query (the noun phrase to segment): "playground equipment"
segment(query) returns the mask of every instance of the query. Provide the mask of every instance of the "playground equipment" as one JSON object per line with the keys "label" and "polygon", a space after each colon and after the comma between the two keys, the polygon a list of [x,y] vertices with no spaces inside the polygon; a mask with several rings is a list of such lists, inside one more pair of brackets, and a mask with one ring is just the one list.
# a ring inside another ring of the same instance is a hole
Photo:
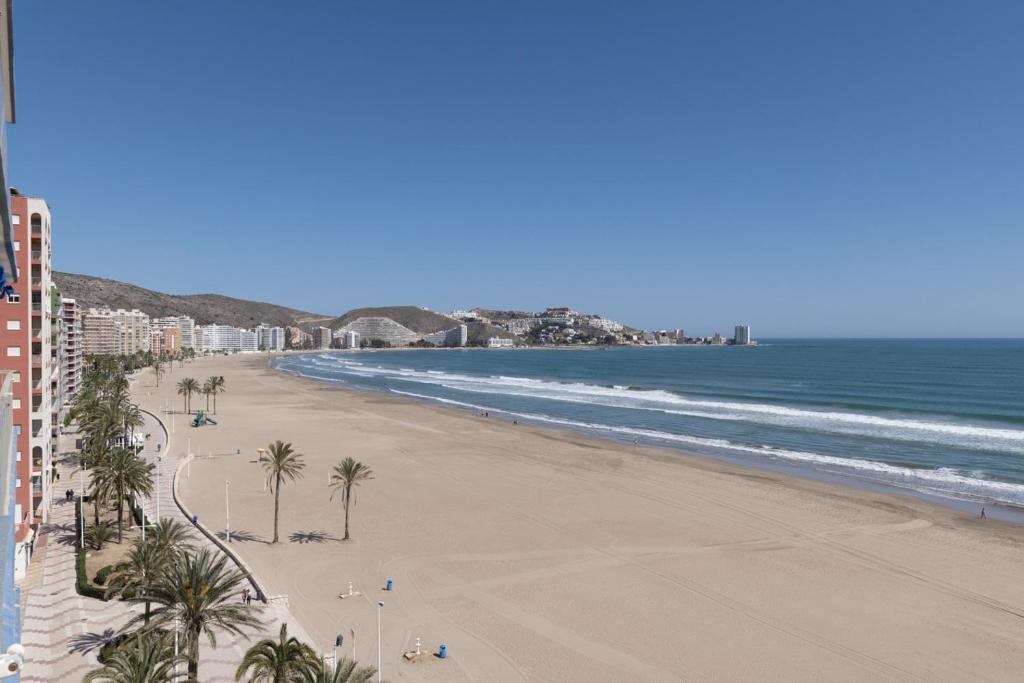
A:
{"label": "playground equipment", "polygon": [[208,415],[203,409],[198,409],[196,415],[191,424],[192,427],[200,427],[206,424],[218,425],[216,420]]}

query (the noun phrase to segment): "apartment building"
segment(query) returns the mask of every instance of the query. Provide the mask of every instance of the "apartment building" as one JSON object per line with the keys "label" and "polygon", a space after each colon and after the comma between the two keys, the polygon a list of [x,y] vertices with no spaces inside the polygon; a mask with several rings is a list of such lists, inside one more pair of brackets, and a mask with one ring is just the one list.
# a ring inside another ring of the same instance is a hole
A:
{"label": "apartment building", "polygon": [[189,316],[181,315],[156,318],[151,321],[151,327],[155,329],[178,329],[178,349],[185,349],[198,350],[199,346],[196,331],[195,320]]}
{"label": "apartment building", "polygon": [[114,320],[120,324],[122,337],[121,348],[121,353],[128,355],[141,351],[151,351],[151,328],[149,315],[136,309],[129,310],[118,309],[112,312]]}
{"label": "apartment building", "polygon": [[82,380],[84,357],[82,350],[82,340],[83,334],[82,311],[76,300],[72,298],[60,298],[60,315],[63,321],[63,348],[61,372],[63,376],[64,388],[64,405],[69,406],[79,391]]}
{"label": "apartment building", "polygon": [[53,412],[59,409],[59,362],[54,368],[51,289],[51,271],[50,212],[45,200],[11,192],[12,248],[20,277],[15,294],[0,302],[0,368],[10,374],[13,444],[15,468],[14,513],[15,535],[15,574],[20,577],[27,570],[33,539],[32,523],[46,521],[50,498],[49,473],[53,451]]}
{"label": "apartment building", "polygon": [[84,356],[99,354],[117,355],[122,353],[123,336],[120,323],[115,320],[113,313],[110,309],[102,308],[89,308],[82,316],[83,327],[82,340],[82,352]]}
{"label": "apartment building", "polygon": [[312,328],[313,346],[317,349],[327,349],[331,348],[333,336],[330,328],[319,326]]}
{"label": "apartment building", "polygon": [[273,326],[259,325],[252,330],[258,337],[258,349],[264,351],[280,351],[285,349],[285,328]]}

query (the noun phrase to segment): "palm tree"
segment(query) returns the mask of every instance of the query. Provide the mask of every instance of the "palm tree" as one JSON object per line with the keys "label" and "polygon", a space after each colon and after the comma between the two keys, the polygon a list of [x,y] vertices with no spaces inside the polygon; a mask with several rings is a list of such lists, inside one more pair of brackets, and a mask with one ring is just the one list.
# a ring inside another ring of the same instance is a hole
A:
{"label": "palm tree", "polygon": [[102,550],[104,544],[110,541],[114,537],[114,532],[109,523],[97,523],[91,526],[85,533],[86,537],[97,551]]}
{"label": "palm tree", "polygon": [[209,406],[210,396],[214,393],[214,389],[209,379],[202,386],[200,390],[206,397],[206,410],[209,414]]}
{"label": "palm tree", "polygon": [[248,672],[250,683],[291,683],[299,680],[308,672],[314,671],[320,664],[319,658],[310,646],[301,642],[296,638],[287,636],[287,623],[282,623],[278,640],[264,639],[256,643],[248,649],[235,674],[235,680],[240,681]]}
{"label": "palm tree", "polygon": [[214,408],[213,412],[216,413],[216,397],[218,393],[223,393],[226,391],[225,386],[225,380],[223,376],[211,376],[208,381],[211,387],[214,400]]}
{"label": "palm tree", "polygon": [[177,383],[177,394],[184,396],[185,404],[185,412],[190,413],[190,401],[192,393],[199,393],[200,387],[197,381],[192,378],[184,378]]}
{"label": "palm tree", "polygon": [[321,661],[313,671],[304,674],[301,683],[369,683],[376,674],[376,669],[372,667],[357,668],[357,663],[353,660],[343,657],[335,665]]}
{"label": "palm tree", "polygon": [[302,461],[303,456],[293,451],[291,443],[284,443],[279,440],[268,446],[268,451],[261,462],[263,468],[266,472],[271,491],[274,495],[274,534],[272,543],[278,543],[279,496],[282,480],[295,480],[302,477],[301,470],[306,466]]}
{"label": "palm tree", "polygon": [[[144,597],[159,606],[152,611],[150,628],[169,627],[177,620],[184,634],[190,681],[198,681],[198,664],[201,637],[205,634],[210,645],[216,649],[216,632],[221,631],[243,637],[246,628],[257,628],[262,624],[252,609],[244,605],[237,597],[246,579],[243,574],[229,567],[225,556],[212,554],[209,549],[203,548],[193,553],[179,553],[168,566],[166,571]],[[138,614],[129,624],[137,624],[144,619]],[[132,601],[141,601],[141,597],[133,597]]]}
{"label": "palm tree", "polygon": [[145,602],[144,623],[148,625],[150,615],[150,601],[146,596],[150,586],[160,577],[168,564],[167,559],[159,549],[148,541],[144,544],[140,540],[135,543],[124,560],[118,563],[108,579],[108,585],[105,596],[119,595],[123,597],[138,597]]}
{"label": "palm tree", "polygon": [[[117,505],[118,542],[122,541],[122,528],[124,500],[130,496],[137,497],[150,494],[153,490],[152,472],[155,466],[140,459],[130,449],[120,448],[115,450],[93,469],[92,481],[96,491],[110,493]],[[129,527],[131,522],[129,517]]]}
{"label": "palm tree", "polygon": [[160,378],[163,373],[163,367],[164,363],[162,358],[159,357],[154,360],[153,365],[154,375],[156,379],[156,386],[159,387]]}
{"label": "palm tree", "polygon": [[166,634],[136,633],[133,647],[123,646],[117,649],[106,661],[102,667],[87,674],[82,683],[172,683],[183,679],[176,671],[178,664],[185,659],[181,656],[174,656],[172,637]]}
{"label": "palm tree", "polygon": [[150,524],[147,528],[147,544],[153,546],[162,556],[165,561],[172,561],[174,552],[191,550],[193,546],[189,528],[180,522],[169,517],[163,517],[154,524]]}
{"label": "palm tree", "polygon": [[363,481],[373,479],[372,469],[362,463],[356,461],[351,457],[346,457],[344,461],[333,469],[330,486],[332,490],[331,499],[340,490],[345,511],[345,532],[343,540],[350,540],[349,521],[350,505],[352,497],[352,489],[357,486]]}

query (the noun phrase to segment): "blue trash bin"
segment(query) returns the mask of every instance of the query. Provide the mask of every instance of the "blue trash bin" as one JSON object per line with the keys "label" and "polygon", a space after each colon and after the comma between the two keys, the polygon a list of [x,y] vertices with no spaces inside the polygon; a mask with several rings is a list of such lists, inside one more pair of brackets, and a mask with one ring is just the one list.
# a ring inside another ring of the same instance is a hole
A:
{"label": "blue trash bin", "polygon": [[393,581],[389,578],[386,583],[386,585],[385,590],[390,591],[393,589]]}
{"label": "blue trash bin", "polygon": [[446,658],[447,652],[446,644],[442,643],[440,646],[438,656],[440,658]]}

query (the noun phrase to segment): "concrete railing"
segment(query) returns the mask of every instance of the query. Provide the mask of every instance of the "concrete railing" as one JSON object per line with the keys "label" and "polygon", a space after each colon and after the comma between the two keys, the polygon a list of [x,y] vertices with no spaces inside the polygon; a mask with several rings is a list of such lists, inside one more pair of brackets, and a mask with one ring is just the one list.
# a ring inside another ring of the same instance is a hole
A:
{"label": "concrete railing", "polygon": [[[197,529],[235,563],[238,568],[244,575],[256,593],[257,599],[265,603],[269,602],[266,593],[251,569],[235,552],[202,524],[198,522],[192,525]],[[178,491],[179,477],[182,470],[188,462],[191,454],[186,453],[185,457],[177,465],[172,482],[172,495],[174,502],[189,524],[192,524],[193,513],[187,508],[181,499]],[[166,451],[170,453],[170,438],[169,433],[161,419],[150,411],[141,410],[154,418],[161,427],[165,435]]]}

